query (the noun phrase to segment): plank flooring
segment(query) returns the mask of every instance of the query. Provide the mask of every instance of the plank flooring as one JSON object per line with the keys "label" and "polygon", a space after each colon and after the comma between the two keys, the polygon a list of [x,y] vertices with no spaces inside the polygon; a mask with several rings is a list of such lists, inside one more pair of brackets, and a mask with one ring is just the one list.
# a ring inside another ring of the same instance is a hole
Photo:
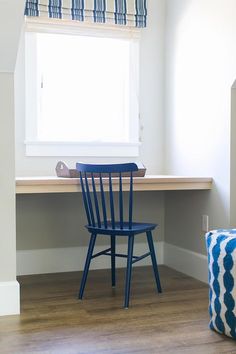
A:
{"label": "plank flooring", "polygon": [[110,285],[110,270],[104,270],[90,271],[83,301],[78,301],[76,297],[82,272],[61,273],[29,276],[22,276],[17,279],[21,285],[21,315],[0,317],[0,354],[38,353],[63,354],[124,354],[128,353],[167,354],[213,354],[236,353],[236,342],[224,336],[219,335],[208,329],[208,290],[207,285],[175,271],[164,266],[159,268],[164,292],[159,295],[155,290],[152,271],[151,267],[135,267],[133,274],[130,308],[126,310],[122,308],[123,300],[124,269],[117,269],[117,286],[114,290]]}

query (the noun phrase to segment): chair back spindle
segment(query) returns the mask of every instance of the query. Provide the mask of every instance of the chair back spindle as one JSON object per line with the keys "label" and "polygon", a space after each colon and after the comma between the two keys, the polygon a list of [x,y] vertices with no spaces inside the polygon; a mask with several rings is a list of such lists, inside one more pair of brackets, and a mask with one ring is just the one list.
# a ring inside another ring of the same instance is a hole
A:
{"label": "chair back spindle", "polygon": [[91,221],[89,208],[88,204],[87,195],[85,189],[82,173],[81,171],[80,173],[80,181],[82,192],[82,196],[85,209],[88,223],[89,227],[90,226],[92,225]]}
{"label": "chair back spindle", "polygon": [[110,213],[111,219],[112,229],[115,229],[115,220],[114,203],[113,193],[112,184],[112,176],[110,172],[109,175],[109,191],[110,207]]}
{"label": "chair back spindle", "polygon": [[129,229],[133,228],[132,227],[132,222],[133,206],[133,175],[131,170],[130,175],[130,184],[129,201]]}
{"label": "chair back spindle", "polygon": [[119,207],[120,223],[120,228],[123,229],[123,201],[122,184],[122,175],[120,171],[119,176]]}
{"label": "chair back spindle", "polygon": [[92,183],[94,199],[95,211],[96,211],[97,221],[98,227],[101,228],[101,223],[99,207],[96,188],[95,183],[94,176],[93,172],[91,175],[92,179]]}
{"label": "chair back spindle", "polygon": [[85,180],[86,192],[88,203],[89,210],[90,214],[91,222],[92,222],[92,226],[95,227],[96,222],[95,224],[94,212],[91,198],[89,185],[86,171],[85,174]]}
{"label": "chair back spindle", "polygon": [[103,174],[99,173],[100,184],[101,200],[102,204],[103,218],[103,222],[106,229],[107,229],[107,217],[106,206],[105,195],[103,185],[102,175]]}

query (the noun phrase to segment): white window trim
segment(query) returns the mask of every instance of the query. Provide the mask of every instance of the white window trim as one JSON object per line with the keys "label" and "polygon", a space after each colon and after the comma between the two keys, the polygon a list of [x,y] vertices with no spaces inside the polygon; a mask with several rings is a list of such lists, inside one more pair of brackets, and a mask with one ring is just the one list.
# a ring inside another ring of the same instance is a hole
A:
{"label": "white window trim", "polygon": [[140,39],[141,32],[139,28],[119,25],[115,25],[90,22],[92,23],[61,19],[51,19],[36,17],[27,17],[25,20],[25,24],[24,28],[27,32],[50,33],[56,33],[73,35],[83,35],[105,37],[111,37]]}
{"label": "white window trim", "polygon": [[[130,129],[131,134],[129,143],[89,142],[84,143],[78,142],[50,142],[37,140],[37,119],[32,119],[32,114],[35,118],[38,114],[39,106],[39,98],[33,93],[37,92],[36,86],[37,78],[32,78],[32,72],[36,72],[35,67],[31,67],[36,64],[36,58],[32,56],[30,59],[26,54],[26,100],[29,99],[29,101],[26,105],[26,132],[25,136],[26,156],[72,156],[117,157],[135,157],[139,156],[139,147],[141,143],[139,141],[139,120],[137,82],[133,79],[131,80],[132,84],[131,91],[131,100],[136,103],[131,105],[136,110],[131,112],[132,118],[130,121],[131,126]],[[71,21],[64,20],[61,26],[61,20],[52,21],[47,19],[26,19],[25,32],[55,33],[75,35],[81,34],[86,35],[90,35],[102,37],[107,36],[131,39],[139,39],[140,35],[140,30],[135,28],[128,28],[113,26],[108,27],[100,24],[94,24],[76,23],[76,25]],[[133,52],[134,50],[134,58],[138,58],[133,63],[131,75],[138,80],[138,66],[139,50],[138,41],[134,41]],[[26,42],[30,40],[30,36],[26,34]]]}

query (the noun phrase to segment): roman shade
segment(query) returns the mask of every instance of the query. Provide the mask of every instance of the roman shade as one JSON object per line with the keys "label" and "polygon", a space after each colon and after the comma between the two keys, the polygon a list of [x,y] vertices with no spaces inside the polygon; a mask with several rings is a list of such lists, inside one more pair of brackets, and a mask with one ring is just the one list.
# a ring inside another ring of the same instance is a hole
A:
{"label": "roman shade", "polygon": [[146,27],[147,8],[146,10],[146,0],[26,0],[25,13],[26,16],[55,18],[58,19],[63,19],[88,22],[114,24],[141,28]]}

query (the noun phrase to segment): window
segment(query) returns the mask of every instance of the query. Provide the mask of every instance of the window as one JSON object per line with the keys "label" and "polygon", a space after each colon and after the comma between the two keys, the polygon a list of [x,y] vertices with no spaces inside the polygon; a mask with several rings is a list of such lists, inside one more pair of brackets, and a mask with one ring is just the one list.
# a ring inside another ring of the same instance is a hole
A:
{"label": "window", "polygon": [[65,26],[48,30],[31,24],[30,30],[26,31],[25,43],[26,67],[26,154],[30,156],[138,156],[138,141],[139,130],[138,109],[138,41],[132,30],[91,30],[71,28],[65,32]]}

